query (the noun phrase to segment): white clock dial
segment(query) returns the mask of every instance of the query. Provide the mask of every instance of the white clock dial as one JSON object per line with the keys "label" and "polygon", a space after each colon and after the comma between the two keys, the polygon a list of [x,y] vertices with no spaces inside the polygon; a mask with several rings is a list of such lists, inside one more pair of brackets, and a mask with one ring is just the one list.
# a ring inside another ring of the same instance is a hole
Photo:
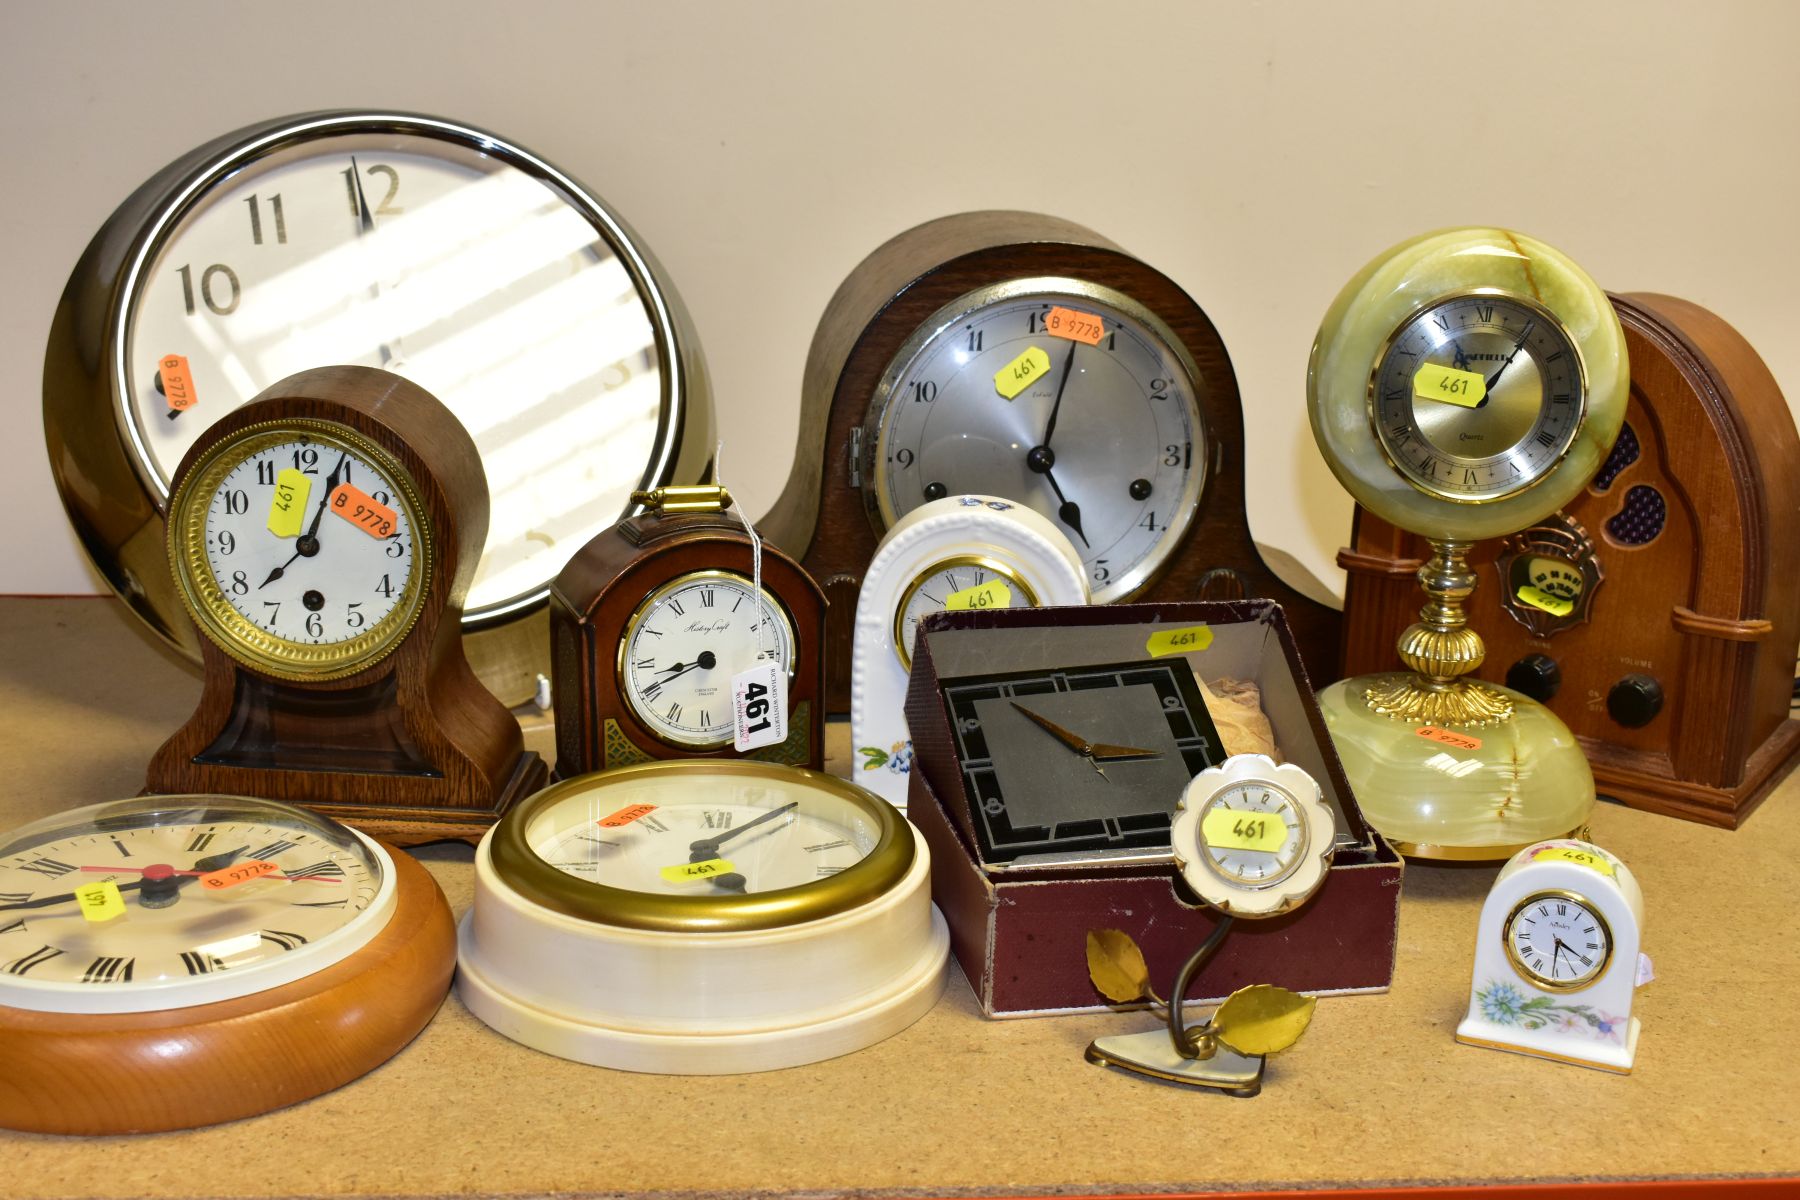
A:
{"label": "white clock dial", "polygon": [[630,618],[620,651],[619,674],[622,693],[633,714],[660,739],[694,748],[718,746],[732,741],[732,677],[761,661],[772,661],[791,679],[795,666],[795,638],[792,622],[780,601],[764,589],[759,596],[750,578],[730,571],[712,570],[684,574],[653,591]]}
{"label": "white clock dial", "polygon": [[[101,811],[93,808],[55,818],[61,826],[37,836],[45,823],[21,831],[0,849],[0,1004],[64,1012],[128,1012],[182,1007],[249,994],[314,973],[365,945],[384,925],[393,903],[392,869],[380,849],[352,831],[260,802],[227,798],[157,797],[135,803],[138,811],[88,821],[70,820]],[[105,919],[89,920],[75,889],[108,881],[116,887],[122,911]],[[265,862],[275,867],[259,877],[220,888],[208,875]]]}
{"label": "white clock dial", "polygon": [[[557,870],[600,885],[638,892],[691,895],[709,890],[750,894],[806,885],[834,875],[863,859],[874,846],[875,831],[855,814],[798,810],[799,800],[778,787],[750,784],[712,789],[716,794],[697,801],[690,790],[674,787],[633,789],[632,802],[656,804],[656,810],[615,829],[596,824],[609,813],[589,811],[585,803],[572,810],[548,811],[530,834],[532,850]],[[733,869],[700,880],[670,879],[664,869],[693,862],[698,851],[702,861],[724,859]],[[618,801],[617,794],[609,791],[607,804]],[[558,828],[573,817],[575,825]]]}
{"label": "white clock dial", "polygon": [[[488,541],[467,600],[471,615],[498,614],[532,601],[575,549],[620,517],[657,457],[664,391],[657,331],[632,269],[555,181],[529,173],[476,142],[389,131],[322,133],[262,154],[176,219],[142,270],[119,362],[131,442],[153,481],[164,492],[182,455],[209,424],[286,375],[324,363],[380,366],[418,381],[456,413],[481,450],[491,499]],[[183,411],[171,407],[158,367],[169,354],[186,358],[196,403]]]}
{"label": "white clock dial", "polygon": [[[1214,795],[1201,809],[1201,849],[1210,867],[1227,879],[1250,887],[1271,884],[1286,878],[1298,865],[1309,841],[1307,828],[1294,798],[1279,787],[1264,781],[1238,783]],[[1223,831],[1216,839],[1207,833],[1216,823]]]}
{"label": "white clock dial", "polygon": [[[872,435],[872,500],[884,527],[926,502],[961,493],[988,493],[1027,504],[1057,525],[1080,553],[1096,603],[1124,599],[1145,587],[1179,542],[1196,509],[1209,455],[1191,371],[1174,348],[1177,340],[1153,316],[1119,293],[1071,279],[1022,280],[976,292],[939,313],[902,349],[882,381]],[[1044,323],[1054,308],[1076,313],[1104,330],[1096,344],[1055,336]],[[1036,375],[1008,399],[995,377],[1029,357]]]}
{"label": "white clock dial", "polygon": [[[206,561],[224,599],[258,629],[290,642],[329,645],[364,636],[408,601],[417,579],[413,523],[408,503],[391,478],[365,454],[325,436],[297,436],[257,440],[254,452],[235,463],[211,492],[204,525]],[[292,502],[282,491],[296,476],[282,477],[283,470],[299,473],[305,503],[294,533],[284,536],[270,530],[276,506]]]}
{"label": "white clock dial", "polygon": [[1610,960],[1612,939],[1607,923],[1588,900],[1572,892],[1546,891],[1525,897],[1510,913],[1502,936],[1508,957],[1516,968],[1538,985],[1554,990],[1576,990],[1594,982]]}

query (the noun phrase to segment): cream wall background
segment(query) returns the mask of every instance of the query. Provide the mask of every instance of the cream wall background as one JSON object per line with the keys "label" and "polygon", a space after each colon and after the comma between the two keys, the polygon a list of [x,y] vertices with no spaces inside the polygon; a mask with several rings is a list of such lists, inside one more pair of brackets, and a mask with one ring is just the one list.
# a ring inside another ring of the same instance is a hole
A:
{"label": "cream wall background", "polygon": [[1792,405],[1800,401],[1800,69],[1800,6],[1776,0],[1699,3],[1147,3],[755,3],[345,2],[11,4],[0,10],[0,124],[10,159],[0,196],[6,267],[0,329],[16,385],[0,395],[10,451],[0,485],[6,519],[0,593],[101,592],[58,510],[41,441],[40,357],[56,301],[82,248],[118,203],[163,164],[205,140],[262,118],[329,107],[393,106],[483,125],[548,157],[602,194],[654,250],[693,314],[715,379],[727,479],[755,514],[779,494],[793,454],[802,366],[816,321],[834,288],[863,256],[891,235],[931,217],[981,207],[1037,209],[1085,223],[1174,277],[1208,310],[1232,352],[1246,404],[1252,529],[1341,591],[1333,554],[1347,538],[1350,506],[1313,447],[1304,412],[1304,365],[1317,322],[1342,281],[1382,248],[1426,228],[1474,222],[1514,225],[1563,248],[1610,290],[1662,290],[1700,302],[1736,325],[1767,359]]}

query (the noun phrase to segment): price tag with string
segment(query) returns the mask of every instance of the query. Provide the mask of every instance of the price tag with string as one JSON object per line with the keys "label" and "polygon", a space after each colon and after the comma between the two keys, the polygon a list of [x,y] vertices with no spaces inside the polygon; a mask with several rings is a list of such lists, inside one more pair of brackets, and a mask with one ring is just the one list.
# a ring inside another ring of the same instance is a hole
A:
{"label": "price tag with string", "polygon": [[[743,524],[752,546],[753,588],[757,606],[756,625],[758,658],[755,664],[731,676],[734,748],[739,754],[786,741],[788,730],[786,671],[776,659],[777,643],[772,633],[773,615],[769,610],[762,586],[762,547],[760,537],[734,498],[727,511]],[[722,459],[722,442],[715,452],[715,477],[723,484],[718,464]]]}

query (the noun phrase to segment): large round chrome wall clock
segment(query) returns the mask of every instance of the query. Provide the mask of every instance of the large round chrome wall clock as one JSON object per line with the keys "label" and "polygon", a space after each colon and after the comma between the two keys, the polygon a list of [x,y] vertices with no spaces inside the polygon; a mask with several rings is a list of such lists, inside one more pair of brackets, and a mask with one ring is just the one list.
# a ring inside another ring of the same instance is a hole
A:
{"label": "large round chrome wall clock", "polygon": [[704,477],[712,449],[712,414],[701,350],[680,302],[643,244],[603,201],[553,164],[493,134],[438,118],[380,111],[333,111],[263,121],[188,152],[137,189],[102,226],[74,270],[54,319],[43,372],[46,437],[57,486],[86,553],[133,613],[192,658],[199,653],[171,585],[163,534],[173,469],[210,424],[278,380],[308,367],[351,364],[384,368],[410,378],[444,401],[468,429],[480,450],[493,507],[488,539],[464,612],[469,655],[483,681],[509,704],[525,699],[548,668],[544,614],[550,581],[579,546],[632,511],[632,491]]}

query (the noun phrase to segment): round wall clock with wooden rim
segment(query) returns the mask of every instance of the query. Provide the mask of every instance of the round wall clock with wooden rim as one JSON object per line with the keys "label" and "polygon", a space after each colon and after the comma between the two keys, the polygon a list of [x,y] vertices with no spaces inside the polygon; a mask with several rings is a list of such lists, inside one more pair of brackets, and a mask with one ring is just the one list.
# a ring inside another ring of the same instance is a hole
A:
{"label": "round wall clock with wooden rim", "polygon": [[640,496],[645,511],[607,530],[576,552],[554,584],[551,617],[554,710],[556,714],[559,778],[661,759],[737,757],[733,677],[761,663],[772,663],[786,694],[786,737],[745,753],[751,758],[819,769],[823,763],[824,715],[821,700],[826,602],[816,583],[790,557],[765,541],[761,547],[759,591],[756,551],[724,487],[709,485],[658,489]]}
{"label": "round wall clock with wooden rim", "polygon": [[818,772],[743,760],[656,762],[575,777],[547,787],[508,814],[477,849],[475,898],[459,930],[459,996],[475,1016],[517,1042],[560,1057],[618,1069],[667,1074],[727,1074],[776,1069],[847,1054],[902,1030],[931,1008],[943,991],[949,943],[944,918],[932,907],[927,846],[895,808],[854,784]]}
{"label": "round wall clock with wooden rim", "polygon": [[419,863],[333,821],[285,804],[233,796],[168,794],[67,810],[0,837],[0,1059],[7,1065],[0,1093],[0,1126],[50,1134],[108,1134],[188,1128],[261,1113],[315,1096],[359,1077],[401,1050],[429,1022],[447,991],[454,962],[454,927],[442,892]]}
{"label": "round wall clock with wooden rim", "polygon": [[479,836],[512,801],[541,785],[547,771],[537,754],[525,751],[517,721],[475,678],[463,653],[459,615],[487,526],[486,492],[475,446],[454,416],[415,383],[375,368],[348,366],[308,370],[282,381],[210,426],[192,446],[176,472],[166,547],[177,595],[201,645],[205,689],[195,715],[152,757],[146,787],[153,792],[224,791],[301,803],[403,842]]}
{"label": "round wall clock with wooden rim", "polygon": [[944,496],[980,492],[1027,504],[1061,529],[1079,551],[1096,602],[1270,597],[1281,602],[1309,667],[1323,678],[1336,662],[1338,613],[1284,583],[1267,566],[1247,527],[1241,402],[1228,353],[1207,314],[1169,277],[1090,230],[1057,218],[1022,212],[974,212],[938,219],[894,237],[859,264],[834,295],[815,334],[805,370],[799,443],[787,488],[759,528],[798,556],[833,600],[831,687],[835,712],[847,703],[850,616],[857,589],[882,534],[908,512]]}
{"label": "round wall clock with wooden rim", "polygon": [[440,397],[473,434],[488,481],[493,521],[462,615],[478,675],[509,705],[528,698],[547,669],[543,614],[550,581],[576,547],[632,509],[632,490],[704,478],[712,447],[710,398],[698,342],[678,299],[640,239],[597,196],[548,161],[488,132],[438,118],[377,110],[320,112],[262,122],[211,141],[178,158],[135,191],[103,225],[75,268],[53,321],[44,367],[44,419],[54,477],[83,547],[110,586],[153,631],[192,658],[200,651],[163,561],[163,528],[177,465],[205,428],[279,379],[318,364],[355,363],[402,373]]}

